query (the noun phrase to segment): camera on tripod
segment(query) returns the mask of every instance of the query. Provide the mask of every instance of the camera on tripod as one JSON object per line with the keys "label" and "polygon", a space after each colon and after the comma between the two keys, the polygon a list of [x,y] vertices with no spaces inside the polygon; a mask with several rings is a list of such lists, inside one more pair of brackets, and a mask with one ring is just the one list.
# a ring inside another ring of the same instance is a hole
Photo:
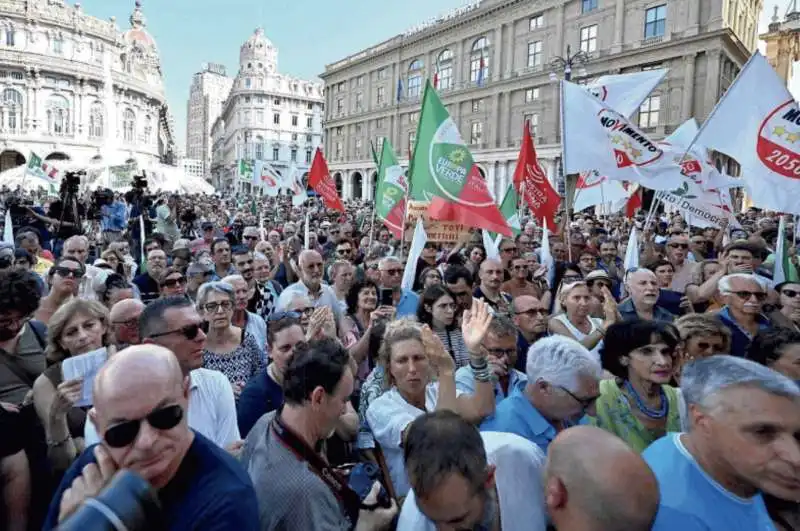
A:
{"label": "camera on tripod", "polygon": [[94,220],[101,220],[103,215],[102,211],[102,207],[113,203],[114,199],[114,195],[113,191],[107,188],[96,190],[92,193],[88,216]]}
{"label": "camera on tripod", "polygon": [[60,194],[61,196],[70,195],[76,196],[79,192],[79,188],[82,176],[86,177],[86,171],[81,170],[79,171],[69,171],[65,173],[61,183]]}

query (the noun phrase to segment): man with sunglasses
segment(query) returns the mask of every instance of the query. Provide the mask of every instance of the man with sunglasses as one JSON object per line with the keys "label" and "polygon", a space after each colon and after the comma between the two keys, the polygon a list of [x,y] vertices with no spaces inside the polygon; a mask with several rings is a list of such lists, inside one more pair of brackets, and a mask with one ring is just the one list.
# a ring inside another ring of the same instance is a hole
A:
{"label": "man with sunglasses", "polygon": [[771,312],[768,316],[774,326],[796,331],[800,325],[800,283],[791,281],[776,284],[775,289],[779,296],[779,308]]}
{"label": "man with sunglasses", "polygon": [[140,344],[139,327],[139,319],[145,307],[144,303],[137,299],[125,299],[114,304],[111,308],[109,315],[112,330],[118,351],[128,346]]}
{"label": "man with sunglasses", "polygon": [[537,269],[538,277],[536,277],[537,282],[532,282],[528,280],[532,272],[530,268],[530,261],[526,258],[519,257],[511,260],[510,270],[511,272],[511,279],[502,284],[502,291],[508,293],[514,299],[521,296],[527,295],[539,298],[546,292],[546,283],[543,285],[538,281],[543,279],[546,269],[539,269],[537,264]]}
{"label": "man with sunglasses", "polygon": [[760,312],[767,297],[767,289],[765,281],[752,274],[735,273],[723,277],[719,280],[718,287],[724,301],[725,305],[717,314],[721,321],[731,332],[731,342],[730,355],[744,357],[752,339],[759,331],[770,328],[772,324],[766,316]]}
{"label": "man with sunglasses", "polygon": [[520,371],[526,371],[527,357],[530,346],[540,339],[547,336],[549,315],[548,306],[538,298],[527,295],[523,295],[514,299],[512,305],[513,321],[518,331],[517,338],[517,360],[514,367]]}
{"label": "man with sunglasses", "polygon": [[675,270],[671,287],[672,290],[681,293],[685,293],[687,285],[691,283],[694,277],[696,263],[688,260],[689,244],[689,238],[683,233],[675,233],[668,238],[666,245],[666,258],[673,266]]}
{"label": "man with sunglasses", "polygon": [[53,529],[87,499],[95,496],[119,469],[128,469],[138,473],[159,492],[162,521],[167,529],[221,529],[258,530],[258,504],[251,482],[235,459],[201,434],[191,429],[189,421],[190,379],[184,373],[174,354],[165,348],[153,345],[141,345],[128,348],[111,357],[98,372],[94,384],[94,407],[89,414],[102,436],[100,444],[88,447],[67,471],[50,506],[44,530]]}
{"label": "man with sunglasses", "polygon": [[258,227],[254,226],[248,226],[244,228],[243,235],[243,242],[246,247],[253,253],[257,244],[260,240],[260,236]]}
{"label": "man with sunglasses", "polygon": [[380,281],[379,285],[381,289],[388,289],[392,291],[393,297],[393,304],[396,309],[396,317],[412,316],[416,314],[419,303],[419,296],[412,291],[401,287],[404,270],[399,258],[392,256],[382,258],[379,263]]}

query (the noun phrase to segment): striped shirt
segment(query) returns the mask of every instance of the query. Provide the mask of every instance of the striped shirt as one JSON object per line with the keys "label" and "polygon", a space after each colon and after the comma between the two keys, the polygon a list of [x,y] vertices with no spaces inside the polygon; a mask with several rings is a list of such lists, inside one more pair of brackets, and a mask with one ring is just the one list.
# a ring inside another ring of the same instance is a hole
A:
{"label": "striped shirt", "polygon": [[469,365],[469,353],[466,345],[464,342],[462,333],[459,327],[450,330],[446,329],[433,329],[434,332],[439,338],[455,362],[456,369]]}

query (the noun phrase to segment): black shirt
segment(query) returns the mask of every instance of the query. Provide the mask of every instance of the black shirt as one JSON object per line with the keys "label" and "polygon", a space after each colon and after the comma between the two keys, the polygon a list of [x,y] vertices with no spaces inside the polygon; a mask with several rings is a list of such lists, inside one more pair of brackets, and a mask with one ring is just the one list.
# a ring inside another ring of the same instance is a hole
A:
{"label": "black shirt", "polygon": [[[76,223],[75,214],[75,208],[64,209],[62,201],[59,199],[52,203],[48,212],[47,217],[57,221],[62,221],[70,223],[74,225]],[[62,226],[57,229],[57,238],[64,239],[83,233],[79,226]],[[77,212],[80,219],[85,219],[85,208],[80,203],[77,207]]]}

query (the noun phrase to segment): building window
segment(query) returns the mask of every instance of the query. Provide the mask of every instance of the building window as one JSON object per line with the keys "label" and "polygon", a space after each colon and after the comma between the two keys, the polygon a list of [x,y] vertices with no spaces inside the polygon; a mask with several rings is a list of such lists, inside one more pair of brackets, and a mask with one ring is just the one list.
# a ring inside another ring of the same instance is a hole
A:
{"label": "building window", "polygon": [[658,126],[659,121],[660,103],[660,95],[653,95],[644,100],[644,101],[641,105],[639,111],[639,127],[644,128],[652,128]]}
{"label": "building window", "polygon": [[536,88],[530,88],[526,90],[525,95],[525,102],[528,103],[539,99],[540,95],[540,90],[537,86]]}
{"label": "building window", "polygon": [[252,81],[251,78],[246,78],[245,81],[245,88],[251,88]]}
{"label": "building window", "polygon": [[306,119],[306,127],[308,128],[312,128],[313,126],[313,117],[309,116]]}
{"label": "building window", "polygon": [[276,106],[280,106],[281,104],[281,99],[279,98],[275,98],[274,101],[274,105]]}
{"label": "building window", "polygon": [[296,142],[298,137],[298,135],[297,133],[293,133],[292,132],[291,137],[292,142]]}
{"label": "building window", "polygon": [[291,125],[295,127],[298,126],[298,116],[294,115],[291,118]]}
{"label": "building window", "polygon": [[335,147],[335,158],[337,159],[341,159],[342,157],[342,143],[340,142],[336,142]]}
{"label": "building window", "polygon": [[472,112],[475,113],[481,112],[483,108],[483,99],[477,99],[472,101]]}
{"label": "building window", "polygon": [[257,123],[259,124],[263,124],[264,122],[264,111],[262,110],[258,110],[256,111],[256,115]]}
{"label": "building window", "polygon": [[276,125],[280,125],[280,114],[278,113],[274,113],[273,116],[273,124]]}
{"label": "building window", "polygon": [[409,123],[413,124],[418,122],[419,118],[419,112],[411,112],[413,113],[409,113],[408,117]]}
{"label": "building window", "polygon": [[244,101],[249,104],[251,101],[251,100],[250,96],[245,96]]}
{"label": "building window", "polygon": [[356,159],[360,159],[361,155],[362,145],[362,139],[358,138],[356,138],[354,144],[354,155]]}
{"label": "building window", "polygon": [[412,151],[415,146],[416,136],[416,131],[410,131],[408,134],[408,152]]}
{"label": "building window", "polygon": [[435,88],[442,90],[449,90],[452,85],[452,72],[453,54],[448,48],[440,53],[437,59],[435,78]]}
{"label": "building window", "polygon": [[474,42],[471,52],[470,69],[470,79],[472,83],[483,84],[488,77],[489,67],[488,52],[489,54],[489,42],[484,36]]}
{"label": "building window", "polygon": [[343,98],[337,98],[336,103],[336,112],[338,113],[342,113],[344,108],[344,102]]}
{"label": "building window", "polygon": [[279,160],[279,148],[277,147],[273,147],[272,152],[272,157],[273,161],[275,161]]}
{"label": "building window", "polygon": [[297,150],[296,148],[292,148],[290,154],[290,161],[292,162],[296,162],[297,160]]}
{"label": "building window", "polygon": [[383,105],[385,102],[385,87],[383,86],[379,86],[378,88],[377,86],[376,99],[376,104],[379,105]]}
{"label": "building window", "polygon": [[306,136],[305,134],[305,141],[310,144],[312,141],[312,136],[311,134],[307,134]]}
{"label": "building window", "polygon": [[543,27],[544,23],[543,22],[543,15],[539,14],[534,16],[529,19],[529,32]]}
{"label": "building window", "polygon": [[263,138],[259,136],[260,137],[256,137],[255,150],[255,160],[263,160],[264,154],[264,149]]}
{"label": "building window", "polygon": [[532,137],[537,138],[539,135],[539,114],[535,113],[525,114],[523,117],[523,121],[528,123],[530,133]]}
{"label": "building window", "polygon": [[147,115],[144,122],[143,136],[144,144],[146,145],[150,144],[152,140],[153,128],[153,123],[151,116]]}
{"label": "building window", "polygon": [[386,69],[384,68],[380,68],[377,72],[378,81],[379,80],[384,80],[386,77]]}
{"label": "building window", "polygon": [[123,116],[123,140],[128,143],[132,143],[134,141],[136,128],[136,118],[134,112],[130,109],[125,109]]}
{"label": "building window", "polygon": [[597,45],[597,33],[598,25],[591,25],[580,29],[580,48],[583,52],[588,53],[596,51]]}
{"label": "building window", "polygon": [[482,122],[474,122],[471,124],[470,145],[478,145],[481,143],[482,133]]}
{"label": "building window", "polygon": [[584,13],[597,9],[598,5],[598,0],[582,0],[582,12]]}
{"label": "building window", "polygon": [[422,61],[417,59],[410,64],[407,82],[407,97],[410,99],[419,97],[421,92],[422,76],[421,71],[424,65]]}
{"label": "building window", "polygon": [[660,5],[646,10],[644,34],[644,39],[649,39],[663,36],[665,32],[666,10],[666,5]]}
{"label": "building window", "polygon": [[364,76],[362,75],[357,78],[357,86],[361,87],[362,86],[364,85]]}
{"label": "building window", "polygon": [[104,130],[104,121],[103,106],[99,102],[92,104],[89,119],[89,129],[88,134],[90,138],[98,139],[103,138]]}
{"label": "building window", "polygon": [[313,111],[314,109],[314,104],[312,103],[308,103],[307,106],[307,108],[309,111]]}
{"label": "building window", "polygon": [[52,37],[52,49],[53,53],[59,55],[63,54],[63,37],[60,33]]}
{"label": "building window", "polygon": [[529,68],[533,68],[538,67],[542,65],[542,43],[543,42],[539,41],[528,43],[528,50],[527,65]]}
{"label": "building window", "polygon": [[305,163],[307,164],[311,164],[312,160],[312,151],[311,149],[307,149],[305,152]]}
{"label": "building window", "polygon": [[355,99],[355,110],[357,111],[361,111],[363,106],[363,93],[358,93],[356,94]]}
{"label": "building window", "polygon": [[9,131],[17,131],[21,128],[21,124],[23,105],[22,95],[17,91],[13,89],[5,89],[2,94],[2,98],[0,110],[0,128]]}
{"label": "building window", "polygon": [[384,126],[384,119],[382,118],[377,118],[375,122],[375,127],[378,129],[382,129]]}
{"label": "building window", "polygon": [[7,27],[5,33],[5,42],[6,46],[12,47],[15,46],[15,32],[14,28],[10,27]]}
{"label": "building window", "polygon": [[244,123],[246,124],[250,124],[251,122],[251,112],[250,110],[246,110],[245,112],[244,110]]}

